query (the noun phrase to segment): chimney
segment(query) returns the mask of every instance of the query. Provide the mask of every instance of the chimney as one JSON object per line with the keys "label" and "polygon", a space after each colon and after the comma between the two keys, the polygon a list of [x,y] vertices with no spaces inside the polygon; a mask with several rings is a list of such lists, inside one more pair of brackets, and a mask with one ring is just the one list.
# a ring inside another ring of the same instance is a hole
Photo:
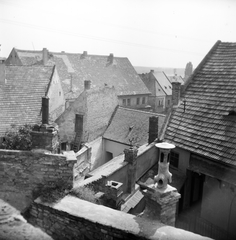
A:
{"label": "chimney", "polygon": [[150,70],[150,73],[154,73],[154,70]]}
{"label": "chimney", "polygon": [[89,80],[85,80],[84,83],[84,90],[89,90],[91,87],[91,81]]}
{"label": "chimney", "polygon": [[148,144],[149,144],[155,141],[158,137],[158,118],[157,116],[153,116],[149,118],[149,133]]}
{"label": "chimney", "polygon": [[108,61],[111,65],[113,63],[114,57],[113,53],[110,53],[110,54],[107,59],[107,63]]}
{"label": "chimney", "polygon": [[5,64],[0,64],[0,85],[1,85],[5,84],[6,80],[5,82]]}
{"label": "chimney", "polygon": [[172,175],[169,171],[169,156],[171,149],[175,148],[174,144],[170,144],[163,142],[155,145],[158,149],[159,160],[158,165],[158,174],[154,177],[152,187],[146,186],[148,188],[143,192],[145,196],[146,204],[145,212],[149,213],[153,219],[157,219],[166,225],[175,226],[176,216],[176,210],[178,202],[181,197],[176,188],[172,187],[168,183],[172,181]]}
{"label": "chimney", "polygon": [[48,124],[49,120],[49,98],[47,97],[42,97],[42,124]]}
{"label": "chimney", "polygon": [[172,103],[174,107],[177,107],[179,104],[180,100],[181,84],[180,82],[172,82]]}
{"label": "chimney", "polygon": [[80,58],[82,59],[86,58],[88,54],[87,55],[87,51],[84,51]]}
{"label": "chimney", "polygon": [[137,155],[138,149],[136,147],[132,147],[132,145],[129,149],[125,149],[124,151],[125,157],[125,162],[128,162],[128,185],[127,189],[128,193],[132,193],[135,190],[136,176]]}
{"label": "chimney", "polygon": [[72,74],[70,74],[70,79],[71,77],[70,82],[70,92],[73,92],[73,81]]}
{"label": "chimney", "polygon": [[83,117],[85,117],[81,114],[75,114],[75,134],[74,145],[74,149],[73,149],[76,153],[80,148],[83,136],[83,124],[84,122]]}
{"label": "chimney", "polygon": [[48,52],[47,48],[43,48],[43,54],[42,52],[43,56],[43,65],[46,66],[48,61]]}

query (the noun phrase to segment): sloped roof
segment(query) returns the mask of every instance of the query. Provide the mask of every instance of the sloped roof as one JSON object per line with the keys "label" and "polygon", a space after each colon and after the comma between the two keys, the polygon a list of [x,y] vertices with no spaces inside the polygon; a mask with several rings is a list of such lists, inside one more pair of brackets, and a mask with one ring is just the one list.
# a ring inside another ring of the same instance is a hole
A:
{"label": "sloped roof", "polygon": [[152,116],[158,116],[159,120],[158,124],[159,128],[158,130],[160,133],[166,115],[149,112],[131,109],[125,108],[119,106],[114,114],[110,124],[104,134],[103,137],[110,140],[129,145],[130,143],[129,139],[133,139],[132,144],[140,146],[148,142],[149,122],[149,118]]}
{"label": "sloped roof", "polygon": [[183,102],[172,114],[165,133],[165,139],[169,142],[173,143],[177,146],[198,154],[203,155],[212,159],[234,165],[236,165],[236,116],[235,112],[236,108],[236,43],[223,42],[218,41],[195,70],[185,85],[185,89],[182,96],[185,100],[185,112]]}
{"label": "sloped roof", "polygon": [[[92,83],[92,87],[104,86],[105,83],[110,86],[114,86],[117,90],[117,95],[125,95],[146,94],[150,93],[130,62],[126,57],[113,57],[113,61],[110,61],[111,57],[107,56],[93,55],[87,55],[76,53],[64,53],[66,52],[56,53],[50,52],[48,64],[56,64],[59,75],[62,82],[62,85],[65,95],[70,92],[71,86],[71,81],[72,79],[73,90],[76,94],[77,98],[84,88],[84,81],[89,79]],[[23,65],[27,65],[38,64],[42,62],[42,51],[28,51],[15,49]]]}
{"label": "sloped roof", "polygon": [[46,93],[48,85],[52,76],[54,67],[36,66],[5,66],[5,79],[0,85],[0,135],[4,134],[7,128],[10,128],[11,124],[17,126],[25,124],[33,124],[37,123],[40,119],[40,114],[42,98]]}
{"label": "sloped roof", "polygon": [[165,76],[164,72],[159,72],[155,71],[152,73],[156,79],[157,83],[158,82],[162,89],[165,93],[167,95],[172,95],[172,86],[166,75]]}

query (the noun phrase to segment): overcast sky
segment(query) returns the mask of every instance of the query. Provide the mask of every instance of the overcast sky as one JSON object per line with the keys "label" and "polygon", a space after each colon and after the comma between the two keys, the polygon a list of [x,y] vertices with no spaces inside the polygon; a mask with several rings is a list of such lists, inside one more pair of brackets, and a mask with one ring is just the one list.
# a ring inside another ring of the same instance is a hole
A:
{"label": "overcast sky", "polygon": [[128,57],[134,66],[163,67],[185,67],[187,62],[192,61],[194,69],[200,62],[217,40],[232,42],[236,42],[236,0],[230,0],[0,0],[0,57],[7,57],[13,47],[28,50],[41,50],[44,46],[50,51],[58,52],[63,51],[74,53],[81,53],[86,50],[90,54],[107,55],[111,53],[120,57]]}

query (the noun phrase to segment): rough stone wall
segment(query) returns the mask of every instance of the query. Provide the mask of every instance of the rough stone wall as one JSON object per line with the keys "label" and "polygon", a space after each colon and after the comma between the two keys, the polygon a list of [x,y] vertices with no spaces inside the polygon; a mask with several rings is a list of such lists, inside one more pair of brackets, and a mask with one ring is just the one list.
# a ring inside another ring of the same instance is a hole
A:
{"label": "rough stone wall", "polygon": [[72,185],[73,173],[73,166],[76,161],[66,161],[65,157],[60,155],[56,155],[39,153],[35,153],[27,151],[0,150],[0,198],[4,200],[9,203],[20,211],[24,211],[31,203],[35,195],[40,188],[49,184],[55,183],[60,180],[65,181]]}
{"label": "rough stone wall", "polygon": [[102,239],[112,240],[119,239],[140,240],[149,239],[142,236],[119,229],[118,225],[116,229],[112,226],[109,226],[81,217],[71,215],[65,212],[54,209],[47,206],[36,203],[34,203],[30,213],[30,217],[29,222],[34,225],[40,228],[48,234],[55,240],[62,240],[66,239],[70,240],[77,239],[97,239],[104,240]]}
{"label": "rough stone wall", "polygon": [[51,205],[43,202],[39,199],[36,199],[30,211],[30,216],[28,220],[30,223],[42,229],[55,240],[74,239],[87,239],[94,240],[98,239],[103,240],[133,239],[140,240],[155,240],[160,239],[181,240],[185,239],[192,240],[210,240],[210,239],[184,230],[164,225],[157,220],[140,217],[95,204],[68,195],[56,203]]}
{"label": "rough stone wall", "polygon": [[53,153],[57,153],[57,150],[59,146],[59,140],[57,132],[51,132],[53,133],[47,132],[41,132],[33,131],[31,132],[32,140],[32,149],[45,149]]}

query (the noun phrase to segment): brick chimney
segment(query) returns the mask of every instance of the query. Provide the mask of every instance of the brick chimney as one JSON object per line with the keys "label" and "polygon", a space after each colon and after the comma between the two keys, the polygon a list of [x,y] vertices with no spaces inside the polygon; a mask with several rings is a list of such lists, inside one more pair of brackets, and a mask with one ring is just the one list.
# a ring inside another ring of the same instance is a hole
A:
{"label": "brick chimney", "polygon": [[149,118],[149,133],[148,144],[149,144],[155,141],[158,137],[158,118],[157,116],[153,116]]}
{"label": "brick chimney", "polygon": [[84,83],[84,90],[89,90],[91,87],[91,81],[89,80],[85,80]]}
{"label": "brick chimney", "polygon": [[110,53],[110,54],[107,59],[107,63],[108,61],[111,65],[113,63],[114,57],[113,53]]}
{"label": "brick chimney", "polygon": [[85,59],[86,58],[88,54],[87,51],[84,51],[82,55],[80,57],[81,59]]}
{"label": "brick chimney", "polygon": [[127,189],[128,193],[132,193],[135,190],[136,176],[137,155],[138,149],[136,147],[132,147],[132,145],[129,149],[125,149],[124,151],[125,157],[125,162],[128,162],[128,187]]}
{"label": "brick chimney", "polygon": [[49,98],[47,97],[42,97],[42,124],[48,124],[49,122]]}
{"label": "brick chimney", "polygon": [[0,64],[0,85],[1,85],[5,84],[5,64]]}
{"label": "brick chimney", "polygon": [[179,105],[180,101],[181,85],[181,83],[177,82],[172,82],[172,101],[173,107],[177,107]]}
{"label": "brick chimney", "polygon": [[43,65],[46,66],[48,61],[48,52],[47,48],[43,48],[42,54],[43,56],[42,55],[43,61]]}

